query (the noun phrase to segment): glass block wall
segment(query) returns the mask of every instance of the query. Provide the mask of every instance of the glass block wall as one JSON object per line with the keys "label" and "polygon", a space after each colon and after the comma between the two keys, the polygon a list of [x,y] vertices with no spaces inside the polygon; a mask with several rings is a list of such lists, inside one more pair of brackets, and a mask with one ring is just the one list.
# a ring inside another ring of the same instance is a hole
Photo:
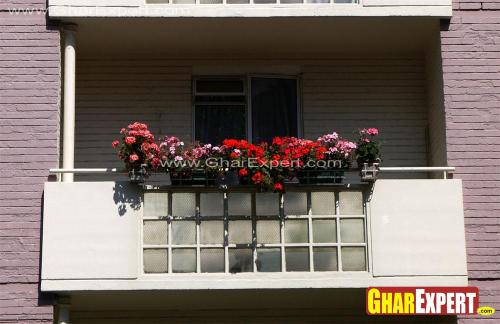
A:
{"label": "glass block wall", "polygon": [[366,221],[363,195],[362,191],[344,190],[312,191],[288,192],[284,194],[237,192],[222,193],[218,192],[167,192],[147,191],[144,195],[143,244],[143,269],[145,274],[172,273],[229,273],[252,272],[288,272],[367,271]]}

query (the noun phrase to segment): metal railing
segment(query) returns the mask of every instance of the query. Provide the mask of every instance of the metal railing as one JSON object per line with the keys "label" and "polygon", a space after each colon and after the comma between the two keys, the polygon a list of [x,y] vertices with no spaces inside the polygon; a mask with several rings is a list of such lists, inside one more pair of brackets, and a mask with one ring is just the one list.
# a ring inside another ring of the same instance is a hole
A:
{"label": "metal railing", "polygon": [[[448,179],[448,174],[453,172],[457,169],[454,167],[380,167],[380,173],[422,173],[443,172],[443,179]],[[59,169],[50,169],[48,173],[59,175],[67,173],[78,174],[110,174],[127,173],[127,171],[123,169],[113,168],[86,168],[64,169]]]}

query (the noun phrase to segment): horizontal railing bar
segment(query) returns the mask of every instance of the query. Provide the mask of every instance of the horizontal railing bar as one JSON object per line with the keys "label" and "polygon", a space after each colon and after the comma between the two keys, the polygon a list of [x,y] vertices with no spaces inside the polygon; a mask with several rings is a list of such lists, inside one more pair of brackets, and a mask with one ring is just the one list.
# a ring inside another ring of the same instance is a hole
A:
{"label": "horizontal railing bar", "polygon": [[[76,169],[50,169],[49,172],[55,174],[71,173],[78,174],[89,174],[112,173],[125,173],[128,171],[115,168],[78,168]],[[380,167],[380,172],[445,172],[452,172],[457,169],[454,167]]]}
{"label": "horizontal railing bar", "polygon": [[456,168],[454,167],[380,167],[380,171],[383,172],[434,172],[432,171],[441,172],[452,172],[456,170]]}
{"label": "horizontal railing bar", "polygon": [[128,172],[126,170],[122,170],[115,168],[79,168],[77,169],[51,169],[50,168],[49,173],[56,174],[71,173],[76,174],[93,174],[112,173],[124,173]]}

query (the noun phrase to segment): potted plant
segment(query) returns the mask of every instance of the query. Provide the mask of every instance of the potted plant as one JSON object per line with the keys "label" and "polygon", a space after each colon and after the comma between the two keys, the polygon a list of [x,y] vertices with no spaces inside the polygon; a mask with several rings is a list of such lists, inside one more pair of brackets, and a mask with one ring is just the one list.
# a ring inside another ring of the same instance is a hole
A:
{"label": "potted plant", "polygon": [[129,174],[130,181],[136,183],[142,183],[148,177],[151,170],[157,170],[160,166],[160,161],[158,157],[159,148],[154,139],[154,135],[148,130],[148,125],[138,122],[131,124],[126,128],[121,128],[122,139],[113,141],[112,144],[113,148],[118,149],[118,157],[125,163],[125,167]]}
{"label": "potted plant", "polygon": [[359,131],[359,138],[357,143],[356,158],[362,181],[369,182],[375,181],[378,175],[381,159],[380,142],[376,139],[379,134],[378,128],[369,128],[367,129],[363,129]]}

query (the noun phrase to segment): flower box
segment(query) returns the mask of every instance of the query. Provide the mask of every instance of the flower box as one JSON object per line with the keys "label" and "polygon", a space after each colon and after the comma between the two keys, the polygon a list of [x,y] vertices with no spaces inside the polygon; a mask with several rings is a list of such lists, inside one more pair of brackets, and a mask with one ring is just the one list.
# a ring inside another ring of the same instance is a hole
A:
{"label": "flower box", "polygon": [[194,170],[170,171],[169,173],[172,186],[217,186],[217,173],[213,172],[207,172],[206,170],[202,170],[192,169]]}
{"label": "flower box", "polygon": [[345,178],[345,169],[311,169],[309,170],[299,170],[296,172],[296,176],[298,179],[300,184],[342,184]]}

